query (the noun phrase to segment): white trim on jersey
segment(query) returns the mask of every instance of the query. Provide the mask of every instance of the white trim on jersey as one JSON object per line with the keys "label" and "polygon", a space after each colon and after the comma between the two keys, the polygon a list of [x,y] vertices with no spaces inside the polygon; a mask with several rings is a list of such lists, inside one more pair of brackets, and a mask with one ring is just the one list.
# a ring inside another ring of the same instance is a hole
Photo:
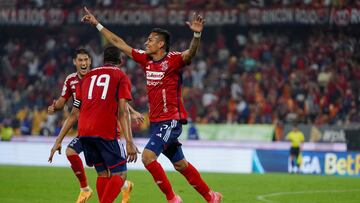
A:
{"label": "white trim on jersey", "polygon": [[77,76],[77,72],[76,72],[69,74],[66,78],[64,82],[65,83],[72,77]]}
{"label": "white trim on jersey", "polygon": [[115,70],[119,70],[121,69],[115,66],[101,66],[96,68],[95,68],[90,71],[92,71],[106,69]]}
{"label": "white trim on jersey", "polygon": [[145,53],[145,51],[140,49],[133,49],[134,51],[138,53],[143,54]]}
{"label": "white trim on jersey", "polygon": [[[64,96],[65,94],[66,93],[68,80],[71,80],[69,79],[75,76],[75,77],[77,76],[77,72],[76,72],[69,74],[66,78],[64,82],[63,87],[61,92],[61,96]],[[70,84],[69,85],[70,87]]]}
{"label": "white trim on jersey", "polygon": [[183,54],[181,52],[173,51],[174,52],[169,52],[168,55],[173,56],[171,55],[176,55]]}

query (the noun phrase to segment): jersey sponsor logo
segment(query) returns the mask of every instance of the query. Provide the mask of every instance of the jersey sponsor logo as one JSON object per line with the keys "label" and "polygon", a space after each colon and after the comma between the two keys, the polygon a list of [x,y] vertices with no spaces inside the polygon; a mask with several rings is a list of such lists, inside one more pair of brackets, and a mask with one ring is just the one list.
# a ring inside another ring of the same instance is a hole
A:
{"label": "jersey sponsor logo", "polygon": [[146,71],[146,78],[149,80],[161,80],[164,76],[164,72],[150,71]]}
{"label": "jersey sponsor logo", "polygon": [[151,81],[147,80],[147,85],[151,86],[155,86],[161,84],[162,84],[162,82],[156,81]]}

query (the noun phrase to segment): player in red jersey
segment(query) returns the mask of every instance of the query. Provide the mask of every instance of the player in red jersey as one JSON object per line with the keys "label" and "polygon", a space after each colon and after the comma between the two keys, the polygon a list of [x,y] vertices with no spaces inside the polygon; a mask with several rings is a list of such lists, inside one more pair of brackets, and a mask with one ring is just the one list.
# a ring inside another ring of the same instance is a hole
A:
{"label": "player in red jersey", "polygon": [[[127,102],[131,99],[131,85],[128,78],[117,66],[120,61],[120,50],[114,47],[107,47],[104,52],[104,66],[93,69],[82,79],[77,87],[76,93],[76,97],[74,101],[74,106],[68,120],[70,122],[65,122],[58,137],[64,137],[67,132],[78,117],[78,136],[82,144],[87,165],[94,166],[98,174],[97,183],[96,182],[98,197],[100,202],[113,202],[119,193],[123,184],[126,179],[126,162],[136,162],[138,150],[133,141],[130,123],[130,115]],[[117,138],[117,130],[119,122],[124,137],[126,141],[126,155],[122,144],[120,147]],[[108,172],[110,170],[110,177]]]}
{"label": "player in red jersey", "polygon": [[[75,66],[77,71],[67,76],[63,86],[61,96],[48,107],[48,113],[52,115],[55,111],[62,110],[70,97],[74,97],[76,88],[82,78],[90,71],[91,61],[90,55],[85,49],[81,48],[75,51],[73,58],[73,63]],[[87,180],[82,161],[78,155],[83,151],[81,142],[80,142],[78,137],[75,137],[69,144],[66,150],[66,155],[70,163],[72,168],[80,183],[80,193],[78,197],[77,202],[83,202],[90,198],[92,194],[92,190],[87,183]],[[122,190],[122,203],[127,203],[130,198],[130,193],[134,184],[130,181],[126,181]],[[59,150],[59,154],[61,151],[61,144],[63,137],[59,136],[54,145],[52,149],[51,154],[49,158],[49,162],[52,162],[52,158],[56,150]],[[138,112],[129,106],[131,110],[132,118],[139,122],[143,122],[143,116]],[[66,123],[70,122],[67,119],[65,122]],[[71,126],[76,123],[76,120]],[[64,136],[68,133],[65,132]]]}
{"label": "player in red jersey", "polygon": [[157,161],[158,156],[162,153],[172,162],[176,170],[183,174],[188,181],[204,198],[208,202],[214,203],[221,202],[222,196],[220,193],[212,191],[203,180],[196,168],[186,161],[182,151],[181,145],[178,140],[182,130],[182,124],[186,123],[187,115],[181,97],[181,76],[182,68],[189,64],[196,53],[200,42],[200,38],[204,25],[204,19],[199,15],[194,14],[192,21],[187,23],[190,29],[194,32],[194,36],[191,42],[188,50],[181,52],[170,52],[170,34],[165,30],[157,28],[152,30],[145,44],[146,48],[145,51],[133,49],[121,38],[102,26],[94,16],[85,8],[86,15],[82,19],[83,22],[87,22],[95,26],[113,45],[117,47],[124,53],[138,63],[143,69],[146,75],[150,115],[150,139],[142,154],[142,160],[146,168],[153,176],[154,180],[161,190],[166,196],[168,202],[182,202],[181,197],[175,194],[169,181],[162,167]]}
{"label": "player in red jersey", "polygon": [[[53,114],[55,111],[62,110],[69,98],[74,96],[76,87],[81,79],[90,71],[91,62],[91,58],[89,53],[85,49],[81,48],[76,50],[73,56],[73,62],[77,71],[67,76],[62,89],[61,96],[56,100],[54,100],[53,104],[48,107],[48,114]],[[80,142],[78,137],[75,137],[69,144],[66,149],[66,155],[71,165],[71,167],[80,184],[80,193],[76,202],[80,202],[89,199],[93,193],[91,188],[89,187],[84,169],[83,164],[79,155],[83,150]],[[61,150],[61,142],[59,148]],[[50,158],[49,161],[53,161]]]}

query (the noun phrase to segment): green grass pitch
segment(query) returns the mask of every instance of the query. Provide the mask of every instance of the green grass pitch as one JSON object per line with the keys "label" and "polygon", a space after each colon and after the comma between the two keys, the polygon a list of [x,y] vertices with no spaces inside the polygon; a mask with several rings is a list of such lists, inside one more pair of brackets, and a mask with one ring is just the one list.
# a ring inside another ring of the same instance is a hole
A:
{"label": "green grass pitch", "polygon": [[[223,202],[226,203],[356,203],[360,202],[360,178],[325,176],[299,175],[277,174],[231,174],[209,173],[202,173],[203,177],[213,189],[222,192],[224,197]],[[57,203],[71,203],[75,202],[79,191],[78,184],[70,168],[13,166],[4,166],[0,165],[0,203]],[[132,194],[131,203],[166,203],[165,199],[147,171],[128,171],[128,179],[133,181],[135,184]],[[168,172],[168,175],[176,193],[180,195],[185,203],[199,203],[206,202],[187,183],[180,173]],[[96,175],[94,169],[87,169],[88,180],[92,188],[95,189],[95,185]],[[96,193],[89,202],[97,202]],[[116,202],[121,202],[119,198]]]}

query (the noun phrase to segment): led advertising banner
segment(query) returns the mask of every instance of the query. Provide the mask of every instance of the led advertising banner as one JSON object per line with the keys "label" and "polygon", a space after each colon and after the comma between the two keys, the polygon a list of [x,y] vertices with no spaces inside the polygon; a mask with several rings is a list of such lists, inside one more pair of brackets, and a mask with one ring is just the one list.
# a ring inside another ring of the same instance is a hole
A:
{"label": "led advertising banner", "polygon": [[[301,162],[300,166],[299,173],[308,174],[335,175],[348,176],[360,176],[360,152],[324,152],[304,151],[301,155]],[[289,151],[283,150],[257,150],[254,152],[253,167],[253,171],[258,173],[275,172],[289,172]]]}

